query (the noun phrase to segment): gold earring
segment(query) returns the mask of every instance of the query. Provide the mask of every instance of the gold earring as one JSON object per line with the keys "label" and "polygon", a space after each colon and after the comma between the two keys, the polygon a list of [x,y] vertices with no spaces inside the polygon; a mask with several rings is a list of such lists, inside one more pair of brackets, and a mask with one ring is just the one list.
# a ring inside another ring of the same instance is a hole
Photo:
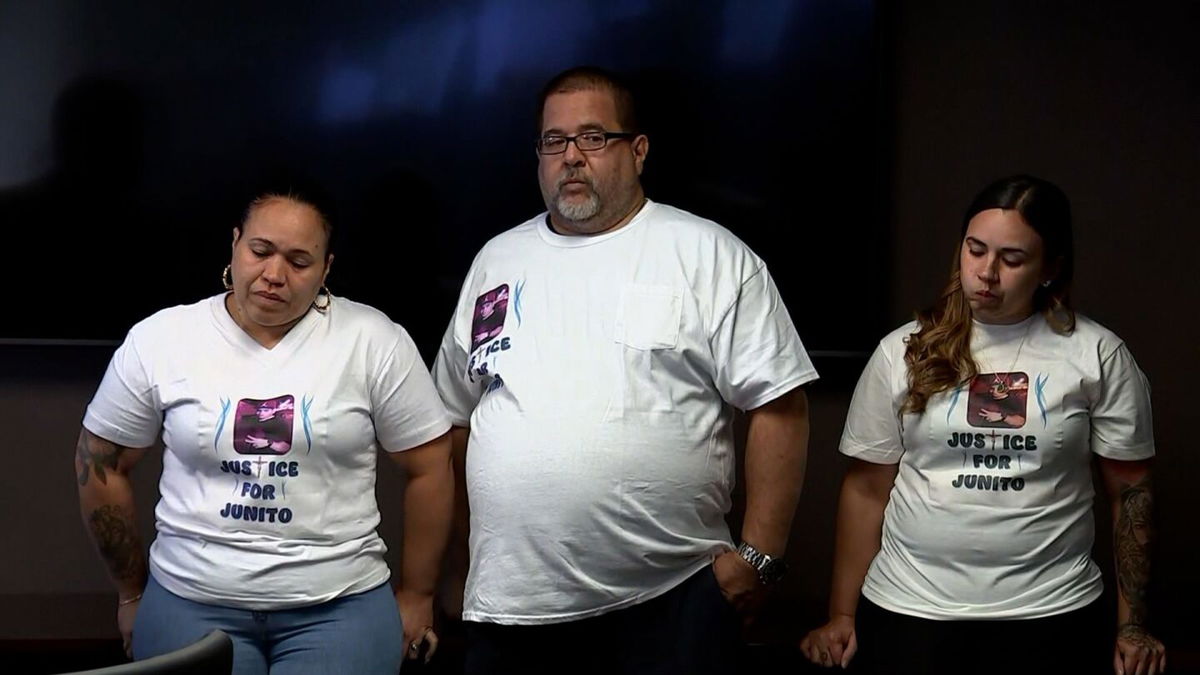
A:
{"label": "gold earring", "polygon": [[[325,313],[330,307],[332,300],[332,295],[327,286],[323,285],[318,294],[316,299],[312,302],[312,307],[321,313]],[[320,300],[321,295],[325,296],[326,300],[324,304],[320,304],[316,301]]]}
{"label": "gold earring", "polygon": [[221,278],[223,285],[226,290],[233,290],[233,284],[231,272],[231,265],[227,265],[223,270]]}

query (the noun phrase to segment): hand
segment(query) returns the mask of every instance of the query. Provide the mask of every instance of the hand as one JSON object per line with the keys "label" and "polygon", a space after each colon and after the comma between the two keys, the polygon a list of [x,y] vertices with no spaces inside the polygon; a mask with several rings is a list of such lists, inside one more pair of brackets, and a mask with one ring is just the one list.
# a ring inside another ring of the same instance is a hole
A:
{"label": "hand", "polygon": [[117,609],[117,622],[119,631],[123,641],[123,648],[125,653],[128,658],[132,659],[132,631],[134,624],[137,611],[140,604],[140,599],[131,603],[123,605],[119,605]]}
{"label": "hand", "polygon": [[800,649],[813,663],[827,667],[837,665],[844,669],[847,668],[857,649],[854,617],[847,615],[834,615],[828,623],[809,632],[801,642]]}
{"label": "hand", "polygon": [[713,562],[713,572],[719,588],[727,601],[741,614],[747,618],[753,615],[763,601],[763,587],[757,570],[735,551],[729,550],[716,557]]}
{"label": "hand", "polygon": [[1157,675],[1166,669],[1166,651],[1164,645],[1140,626],[1132,624],[1125,624],[1118,629],[1113,664],[1116,675]]}
{"label": "hand", "polygon": [[428,663],[438,648],[438,638],[433,629],[433,594],[411,593],[400,589],[395,595],[401,617],[403,632],[403,644],[405,659],[412,660],[419,658],[423,641],[427,646],[423,662]]}

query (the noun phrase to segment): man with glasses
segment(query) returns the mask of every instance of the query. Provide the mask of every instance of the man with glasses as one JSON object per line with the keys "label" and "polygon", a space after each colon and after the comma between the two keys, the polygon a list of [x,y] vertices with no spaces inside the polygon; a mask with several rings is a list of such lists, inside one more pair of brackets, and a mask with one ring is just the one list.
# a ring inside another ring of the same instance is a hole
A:
{"label": "man with glasses", "polygon": [[[630,90],[606,72],[579,67],[558,75],[542,91],[538,141],[539,181],[548,212],[490,240],[473,263],[434,367],[434,378],[454,421],[456,461],[470,503],[470,564],[462,605],[468,633],[467,673],[545,672],[693,673],[738,671],[739,613],[750,609],[762,588],[778,580],[803,477],[807,439],[807,402],[801,386],[817,376],[762,260],[720,225],[645,198],[640,180],[650,141],[638,129]],[[731,506],[735,459],[732,426],[735,407],[749,414],[745,477],[748,500],[740,545],[735,545],[723,518]]]}

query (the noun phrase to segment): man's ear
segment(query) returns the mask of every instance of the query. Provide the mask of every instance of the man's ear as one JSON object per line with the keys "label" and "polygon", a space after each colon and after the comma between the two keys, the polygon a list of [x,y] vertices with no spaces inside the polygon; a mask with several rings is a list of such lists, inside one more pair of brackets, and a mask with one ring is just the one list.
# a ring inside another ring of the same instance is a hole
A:
{"label": "man's ear", "polygon": [[649,139],[645,134],[636,136],[631,145],[633,150],[636,169],[639,176],[643,171],[644,163],[648,155],[649,147]]}

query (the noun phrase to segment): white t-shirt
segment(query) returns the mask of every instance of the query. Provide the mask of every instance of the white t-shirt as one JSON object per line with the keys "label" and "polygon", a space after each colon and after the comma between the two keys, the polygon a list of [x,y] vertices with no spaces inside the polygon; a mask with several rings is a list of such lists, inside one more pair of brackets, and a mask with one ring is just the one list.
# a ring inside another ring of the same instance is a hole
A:
{"label": "white t-shirt", "polygon": [[475,259],[434,367],[434,379],[456,425],[471,427],[466,479],[471,509],[471,561],[462,616],[467,620],[509,624],[553,623],[588,617],[650,599],[674,587],[732,544],[724,516],[729,509],[735,465],[731,406],[753,410],[817,376],[763,262],[724,228],[677,209],[648,202],[627,226],[599,236],[562,236],[551,231],[543,214],[491,240]]}
{"label": "white t-shirt", "polygon": [[403,452],[446,433],[450,422],[409,334],[381,313],[364,305],[335,297],[327,314],[309,311],[272,350],[260,346],[232,320],[220,295],[195,304],[165,309],[134,326],[114,356],[83,423],[95,435],[127,447],[149,447],[161,431],[165,448],[156,517],[157,536],[150,550],[150,572],[168,591],[197,602],[257,610],[272,610],[311,605],[378,586],[390,577],[383,555],[387,548],[376,532],[379,516],[374,491],[378,448]]}
{"label": "white t-shirt", "polygon": [[918,329],[913,321],[884,338],[869,361],[854,394],[840,448],[844,454],[873,463],[900,463],[884,518],[881,548],[869,569],[862,591],[870,601],[895,612],[932,619],[1023,619],[1050,616],[1082,607],[1101,595],[1101,573],[1090,557],[1094,537],[1091,453],[1117,460],[1140,460],[1154,455],[1149,387],[1125,345],[1111,332],[1081,315],[1071,336],[1055,334],[1040,313],[1014,325],[973,324],[972,350],[981,374],[970,383],[930,397],[925,414],[896,417],[908,391],[904,341]]}

